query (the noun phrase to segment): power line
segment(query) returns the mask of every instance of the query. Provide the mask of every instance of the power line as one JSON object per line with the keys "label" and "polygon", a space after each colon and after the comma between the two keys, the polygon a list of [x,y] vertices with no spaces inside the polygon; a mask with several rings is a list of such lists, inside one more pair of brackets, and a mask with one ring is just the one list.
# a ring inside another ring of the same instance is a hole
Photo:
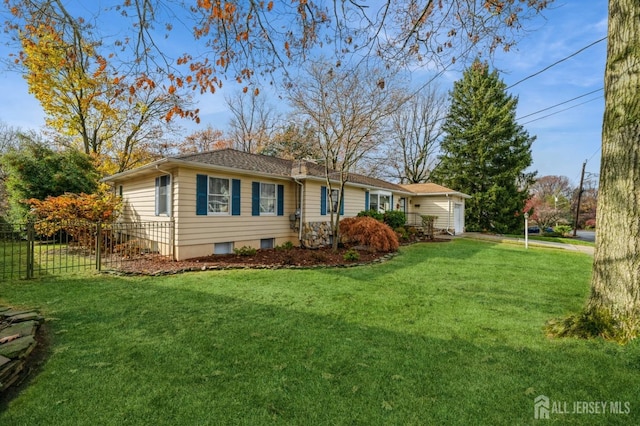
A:
{"label": "power line", "polygon": [[601,149],[601,145],[591,156],[587,161],[590,161]]}
{"label": "power line", "polygon": [[589,95],[603,90],[605,88],[600,88],[584,94],[565,101],[559,103],[545,108],[526,115],[516,118],[516,120],[518,120],[526,118],[556,107],[573,101]]}
{"label": "power line", "polygon": [[557,114],[574,108],[585,104],[599,99],[602,97],[600,96],[597,97],[589,100],[572,106],[555,112],[535,119],[529,121],[524,123],[521,123],[521,125],[525,125],[545,118],[552,116]]}
{"label": "power line", "polygon": [[506,88],[507,90],[525,81],[546,71],[556,65],[569,59],[574,56],[575,56],[590,47],[605,40],[607,38],[606,36],[582,48],[568,56],[564,58],[557,61],[541,70],[522,79],[518,81],[510,86]]}

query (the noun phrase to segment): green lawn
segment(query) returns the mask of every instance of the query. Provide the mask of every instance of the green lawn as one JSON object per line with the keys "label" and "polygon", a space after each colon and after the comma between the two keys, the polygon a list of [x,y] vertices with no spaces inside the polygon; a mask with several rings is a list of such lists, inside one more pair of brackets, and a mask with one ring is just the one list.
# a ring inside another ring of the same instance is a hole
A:
{"label": "green lawn", "polygon": [[579,311],[587,296],[592,258],[578,253],[457,239],[449,243],[414,245],[401,249],[401,254],[387,263],[346,269],[202,272],[163,277],[123,277],[80,275],[0,284],[0,303],[38,308],[50,320],[46,325],[50,338],[49,357],[27,388],[9,403],[0,405],[0,425],[62,425],[347,424],[367,425],[480,424],[534,424],[534,397],[546,394],[557,407],[571,409],[574,403],[602,401],[629,403],[630,414],[603,414],[551,414],[549,424],[639,424],[640,408],[637,393],[640,347],[635,341],[625,347],[601,341],[551,340],[543,335],[545,321]]}
{"label": "green lawn", "polygon": [[[554,237],[535,235],[529,234],[528,239],[533,240],[551,242],[567,244],[573,245],[588,246],[594,247],[596,245],[592,242],[580,240],[576,238],[564,237]],[[523,234],[508,234],[504,236],[507,236],[521,239],[525,238]]]}

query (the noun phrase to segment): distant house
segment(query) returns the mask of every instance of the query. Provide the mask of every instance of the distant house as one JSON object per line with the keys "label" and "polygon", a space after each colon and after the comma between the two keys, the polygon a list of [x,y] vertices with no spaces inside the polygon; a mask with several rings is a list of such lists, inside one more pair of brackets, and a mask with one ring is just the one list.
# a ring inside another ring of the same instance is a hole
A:
{"label": "distant house", "polygon": [[[443,188],[442,194],[428,192],[426,187],[412,189],[412,185],[400,185],[356,174],[349,174],[342,203],[330,203],[324,167],[308,161],[296,161],[247,153],[231,149],[213,151],[165,158],[146,165],[105,178],[123,198],[125,206],[122,219],[126,221],[174,221],[174,232],[170,241],[157,242],[158,247],[171,245],[173,256],[178,260],[214,254],[232,253],[234,248],[246,246],[257,248],[271,248],[289,241],[307,247],[315,247],[329,244],[332,238],[329,220],[332,211],[339,211],[342,217],[352,217],[364,210],[374,209],[380,212],[399,209],[408,214],[414,213],[441,215],[447,210],[452,219],[438,219],[437,227],[462,233],[464,220],[456,222],[456,209],[462,208],[464,218],[464,199],[467,195]],[[446,209],[440,197],[451,197],[452,204]],[[456,229],[455,223],[463,223]]]}

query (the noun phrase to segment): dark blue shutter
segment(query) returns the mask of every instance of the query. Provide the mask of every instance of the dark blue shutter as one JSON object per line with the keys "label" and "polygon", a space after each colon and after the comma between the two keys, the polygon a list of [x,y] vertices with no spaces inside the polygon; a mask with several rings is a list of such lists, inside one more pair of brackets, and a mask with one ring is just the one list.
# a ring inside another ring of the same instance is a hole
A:
{"label": "dark blue shutter", "polygon": [[391,202],[390,200],[390,210],[395,210],[394,199],[393,193],[390,198]]}
{"label": "dark blue shutter", "polygon": [[279,216],[283,216],[284,214],[284,185],[278,185],[277,188],[277,215]]}
{"label": "dark blue shutter", "polygon": [[252,182],[252,216],[259,216],[260,214],[260,183],[258,182]]}
{"label": "dark blue shutter", "polygon": [[365,193],[365,206],[364,210],[367,211],[370,209],[370,195],[368,191],[366,192]]}
{"label": "dark blue shutter", "polygon": [[159,201],[160,193],[160,177],[156,177],[155,180],[155,215],[158,216],[159,214],[159,207],[160,199]]}
{"label": "dark blue shutter", "polygon": [[344,215],[344,188],[340,193],[340,202],[339,215]]}
{"label": "dark blue shutter", "polygon": [[231,202],[232,200],[231,214],[238,217],[241,213],[240,205],[241,197],[241,181],[238,179],[232,179],[232,197]]}
{"label": "dark blue shutter", "polygon": [[207,215],[208,210],[207,206],[208,202],[208,177],[205,175],[201,175],[197,174],[196,195],[196,215]]}
{"label": "dark blue shutter", "polygon": [[327,189],[325,186],[321,186],[320,203],[320,214],[322,215],[326,215],[327,213]]}

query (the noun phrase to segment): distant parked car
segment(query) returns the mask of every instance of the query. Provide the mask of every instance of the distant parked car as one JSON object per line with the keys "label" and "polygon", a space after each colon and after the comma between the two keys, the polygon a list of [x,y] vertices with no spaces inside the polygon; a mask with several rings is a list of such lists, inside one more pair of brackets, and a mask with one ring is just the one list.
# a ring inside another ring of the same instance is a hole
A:
{"label": "distant parked car", "polygon": [[[533,226],[528,228],[528,233],[540,233],[540,227],[537,226]],[[554,232],[554,229],[551,227],[547,227],[543,229],[545,233],[550,233]]]}

